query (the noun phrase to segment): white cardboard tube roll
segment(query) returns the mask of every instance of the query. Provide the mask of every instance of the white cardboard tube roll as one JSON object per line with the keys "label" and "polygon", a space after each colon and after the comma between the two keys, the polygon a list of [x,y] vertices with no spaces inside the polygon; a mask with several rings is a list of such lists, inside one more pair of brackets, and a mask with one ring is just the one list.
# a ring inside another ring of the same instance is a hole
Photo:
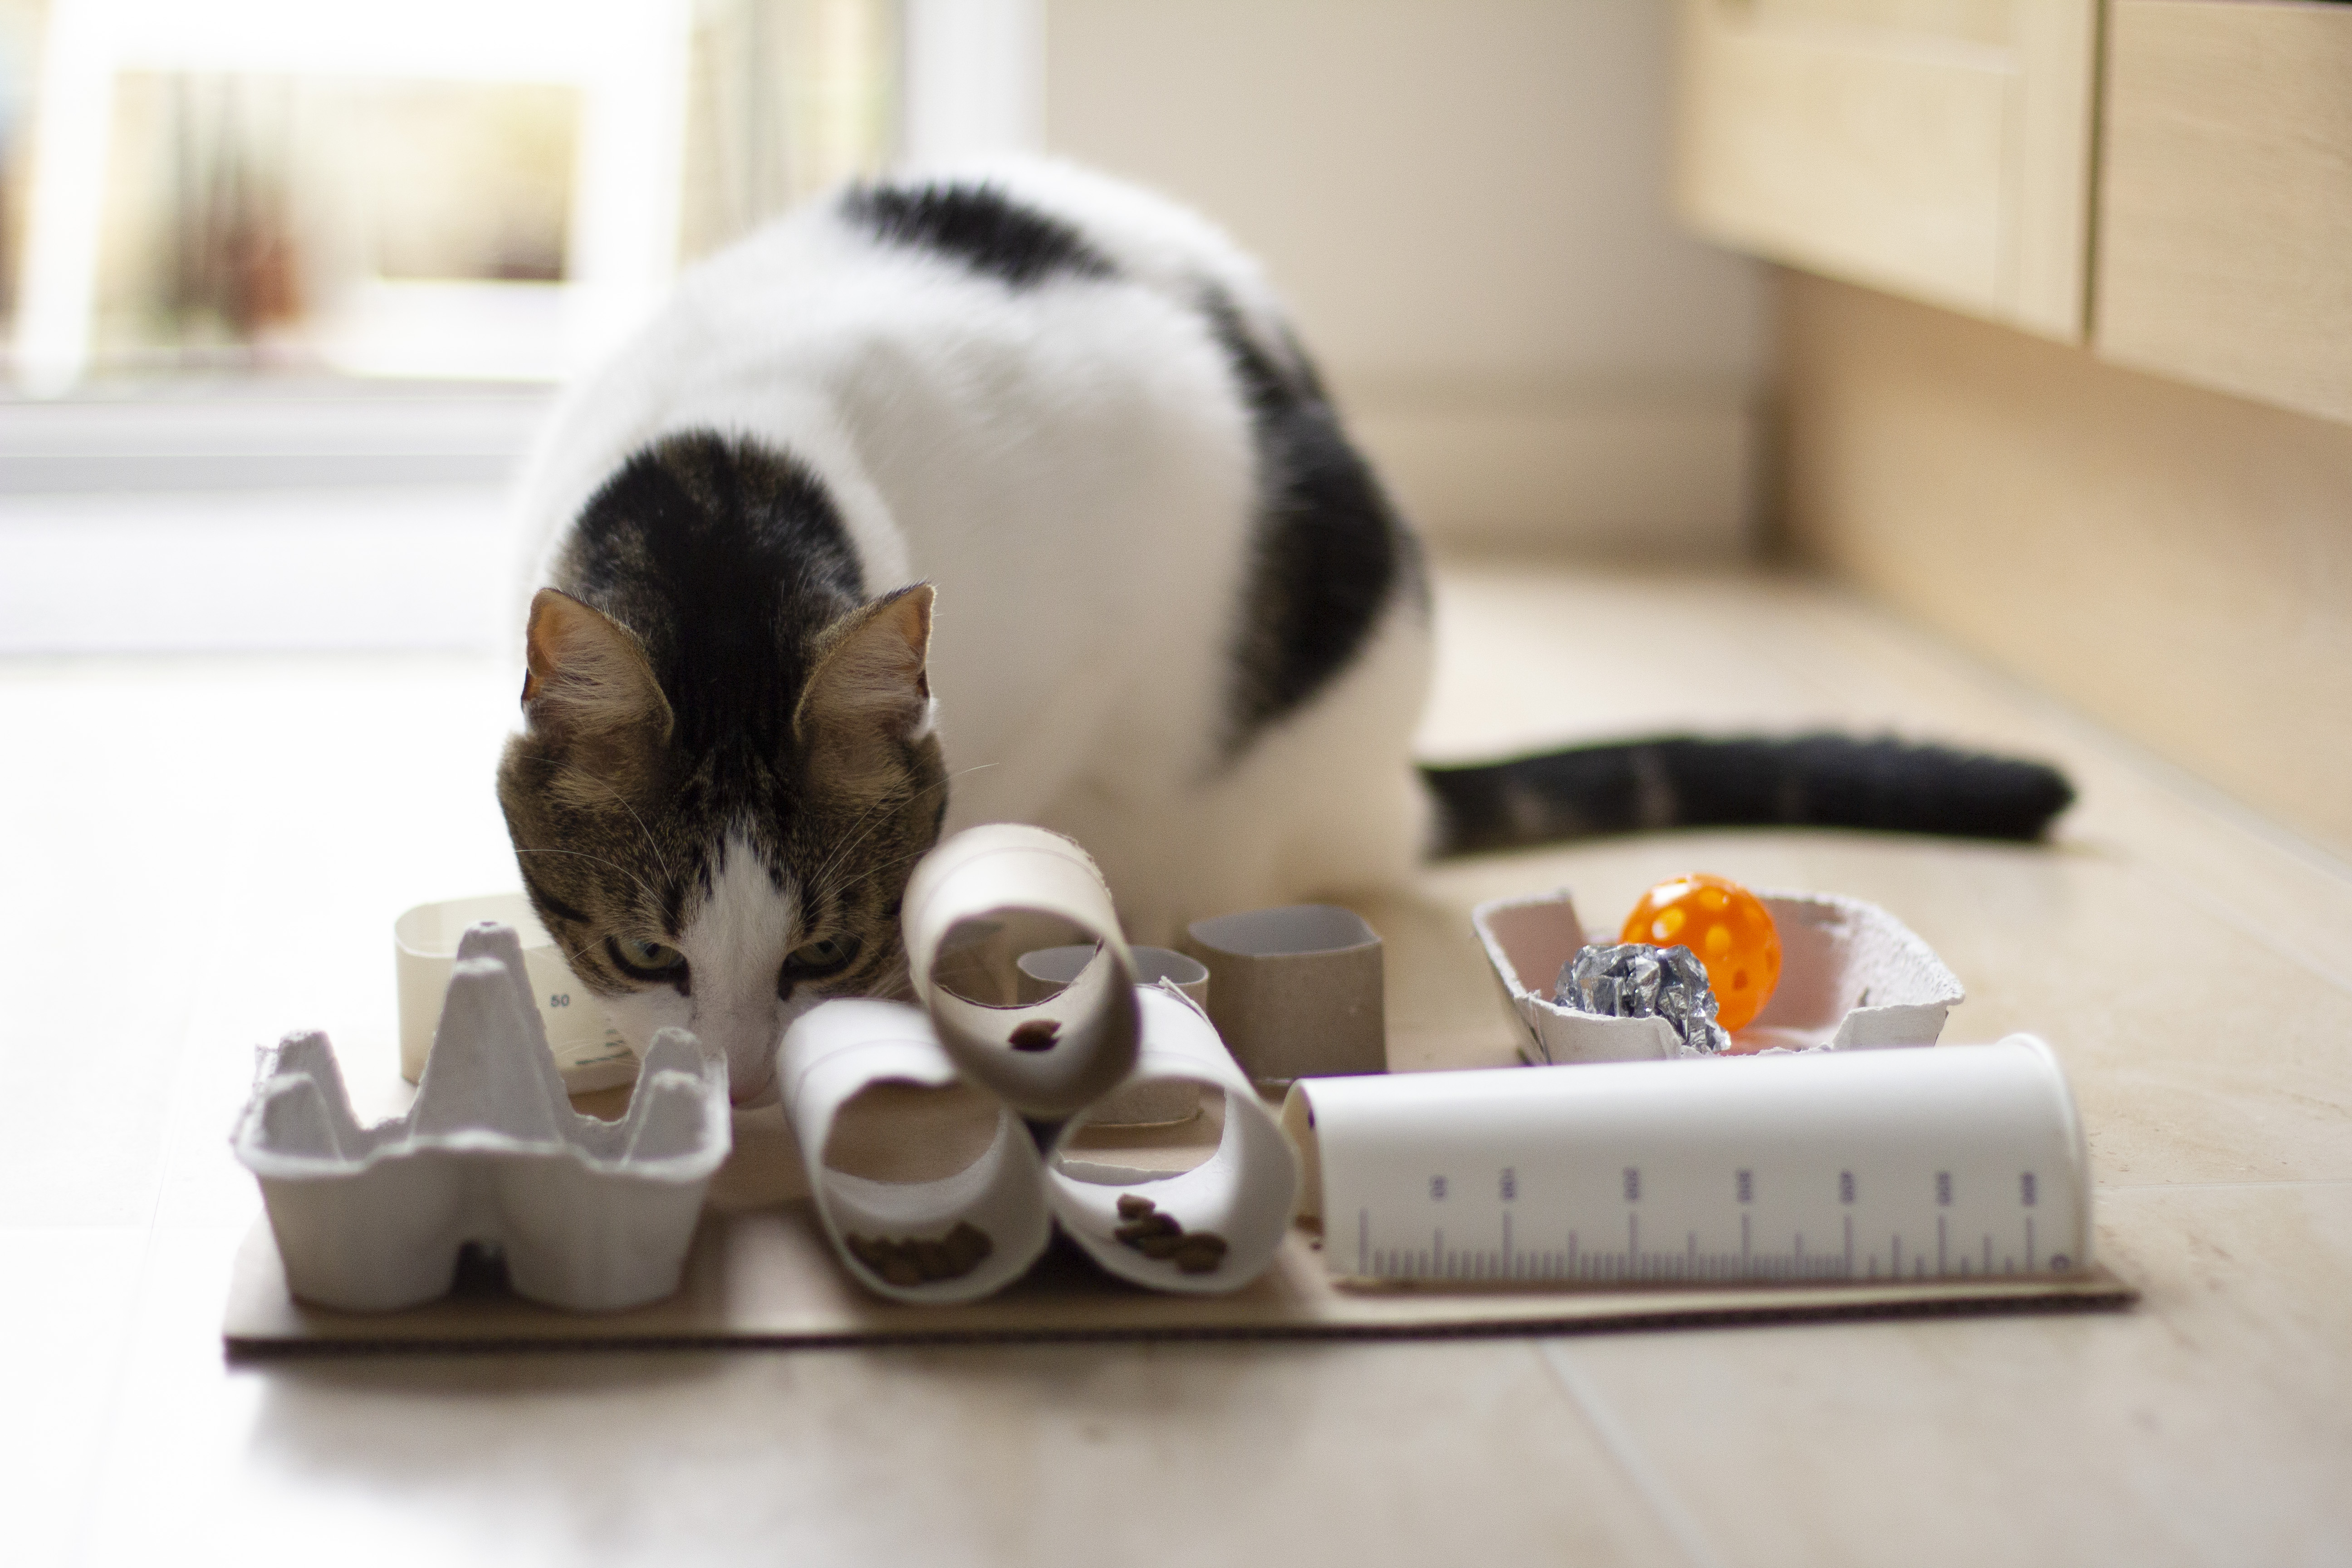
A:
{"label": "white cardboard tube roll", "polygon": [[[1082,848],[1065,837],[1034,826],[1001,823],[969,829],[942,844],[919,863],[905,894],[903,923],[912,984],[936,1025],[938,1040],[958,1067],[1027,1116],[1051,1120],[1074,1113],[1125,1079],[1136,1059],[1138,1035],[1134,964],[1101,874]],[[942,951],[958,928],[1017,911],[1054,916],[1077,927],[1100,945],[1096,957],[1066,987],[1050,999],[1024,1005],[994,1006],[960,996],[936,982]],[[1024,1050],[1013,1043],[1024,1025],[1034,1034],[1051,1025],[1050,1042]]]}
{"label": "white cardboard tube roll", "polygon": [[[1185,1121],[1200,1112],[1200,1085],[1188,1079],[1132,1081],[1087,1108],[1087,1121],[1097,1125],[1157,1125]],[[1017,960],[1019,999],[1024,1003],[1042,1001],[1076,978],[1096,955],[1092,946],[1072,945],[1031,950]],[[1149,987],[1164,981],[1205,1010],[1208,1002],[1209,973],[1196,958],[1174,950],[1137,945],[1130,949],[1139,984]]]}
{"label": "white cardboard tube roll", "polygon": [[[1051,1228],[1034,1142],[1010,1109],[1000,1110],[994,1140],[975,1162],[950,1176],[929,1182],[890,1183],[857,1177],[825,1166],[824,1153],[835,1122],[848,1102],[872,1085],[897,1082],[940,1089],[958,1082],[958,1073],[923,1014],[901,1004],[836,999],[796,1019],[781,1042],[778,1077],[785,1111],[795,1133],[820,1220],[843,1262],[867,1289],[899,1301],[950,1303],[984,1298],[1025,1272],[1047,1244]],[[898,1241],[940,1241],[963,1223],[977,1227],[989,1240],[989,1253],[961,1277],[906,1285],[892,1282],[849,1247],[852,1235]]]}
{"label": "white cardboard tube roll", "polygon": [[1326,1263],[1334,1274],[1376,1279],[1538,1279],[1615,1285],[1761,1279],[1895,1279],[2070,1273],[2090,1265],[2091,1184],[2080,1124],[2057,1058],[2040,1039],[2016,1035],[1992,1046],[1506,1068],[1299,1081],[1286,1102],[1283,1121],[1307,1159],[1304,1212],[1321,1217]]}
{"label": "white cardboard tube roll", "polygon": [[[1190,1083],[1223,1091],[1224,1122],[1219,1145],[1209,1160],[1189,1171],[1170,1174],[1072,1160],[1067,1147],[1087,1119],[1080,1117],[1063,1129],[1046,1169],[1048,1196],[1061,1228],[1110,1273],[1136,1283],[1175,1293],[1216,1293],[1239,1289],[1263,1273],[1287,1232],[1299,1179],[1297,1157],[1273,1116],[1233,1059],[1202,1010],[1171,982],[1137,990],[1143,1039],[1135,1067],[1119,1093],[1150,1084]],[[1226,1249],[1215,1268],[1189,1274],[1172,1258],[1153,1258],[1118,1239],[1118,1201],[1123,1194],[1143,1195],[1190,1234],[1207,1233],[1223,1238]]]}

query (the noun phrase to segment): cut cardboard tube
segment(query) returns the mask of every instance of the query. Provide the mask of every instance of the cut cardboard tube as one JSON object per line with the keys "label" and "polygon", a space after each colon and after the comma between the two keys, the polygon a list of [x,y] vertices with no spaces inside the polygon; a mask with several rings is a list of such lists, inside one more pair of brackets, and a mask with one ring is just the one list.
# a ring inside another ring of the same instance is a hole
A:
{"label": "cut cardboard tube", "polygon": [[[958,1068],[1029,1118],[1056,1119],[1073,1114],[1118,1085],[1134,1066],[1139,1037],[1134,964],[1100,872],[1076,843],[1041,828],[999,823],[970,829],[942,843],[919,863],[908,885],[902,918],[913,989],[930,1015],[940,1044]],[[940,982],[941,957],[961,951],[964,936],[1017,912],[1065,921],[1092,939],[1097,950],[1084,969],[1050,1000],[996,1006],[959,994]]]}
{"label": "cut cardboard tube", "polygon": [[[1173,983],[1166,980],[1138,990],[1143,1039],[1134,1072],[1111,1100],[1146,1089],[1178,1084],[1223,1091],[1225,1115],[1218,1145],[1207,1162],[1175,1174],[1073,1155],[1071,1142],[1097,1114],[1092,1109],[1062,1128],[1046,1165],[1046,1193],[1060,1227],[1109,1273],[1133,1282],[1172,1293],[1214,1293],[1234,1290],[1255,1279],[1268,1265],[1287,1231],[1299,1181],[1297,1158],[1275,1117],[1228,1054],[1204,1012]],[[1186,1235],[1211,1235],[1224,1244],[1214,1268],[1189,1273],[1176,1258],[1153,1258],[1118,1239],[1118,1229],[1133,1222],[1118,1212],[1121,1196],[1143,1196]]]}
{"label": "cut cardboard tube", "polygon": [[1181,947],[1210,971],[1209,1016],[1241,1067],[1258,1083],[1280,1086],[1299,1078],[1384,1072],[1387,1067],[1381,939],[1360,916],[1338,906],[1305,904],[1232,914],[1195,921],[1189,927]]}
{"label": "cut cardboard tube", "polygon": [[[1734,1036],[1734,1051],[1848,1049],[1935,1045],[1950,1009],[1965,998],[1959,981],[1927,945],[1885,910],[1860,900],[1828,894],[1758,890],[1780,937],[1784,959],[1779,984],[1755,1020]],[[1688,1049],[1662,1018],[1601,1018],[1550,1001],[1560,968],[1589,942],[1614,938],[1588,934],[1566,889],[1535,897],[1492,900],[1475,907],[1471,920],[1511,1010],[1530,1038],[1523,1053],[1531,1063],[1564,1063],[1654,1059],[1698,1054]]]}
{"label": "cut cardboard tube", "polygon": [[[1035,1142],[1011,1108],[1000,1107],[994,1138],[977,1159],[958,1173],[932,1181],[886,1183],[828,1168],[824,1154],[843,1109],[868,1087],[890,1082],[941,1089],[958,1082],[958,1072],[922,1012],[895,1003],[836,999],[810,1011],[788,1028],[779,1050],[779,1084],[822,1225],[845,1267],[868,1289],[893,1300],[960,1303],[987,1296],[1024,1273],[1047,1245],[1051,1226]],[[988,1253],[959,1276],[912,1282],[893,1281],[849,1245],[852,1236],[901,1245],[909,1242],[940,1243],[961,1226],[972,1226],[987,1238]]]}
{"label": "cut cardboard tube", "polygon": [[489,921],[511,929],[517,935],[531,996],[565,1087],[574,1094],[626,1084],[637,1076],[638,1061],[623,1037],[610,1023],[594,995],[581,985],[522,893],[513,892],[426,903],[408,910],[394,922],[402,1074],[411,1083],[421,1081],[462,936],[474,924]]}
{"label": "cut cardboard tube", "polygon": [[709,1184],[732,1146],[725,1062],[680,1029],[657,1033],[624,1118],[609,1123],[574,1113],[531,1001],[525,953],[512,928],[484,922],[457,942],[446,1002],[418,1095],[406,1116],[367,1129],[357,1124],[331,1047],[323,1034],[293,1035],[259,1057],[254,1091],[232,1135],[233,1152],[257,1178],[292,1292],[302,1300],[353,1311],[412,1306],[447,1292],[465,1244],[498,1246],[516,1293],[550,1305],[595,1312],[644,1305],[673,1292]]}
{"label": "cut cardboard tube", "polygon": [[[1087,1121],[1095,1125],[1157,1125],[1184,1121],[1200,1113],[1200,1085],[1181,1078],[1132,1082],[1108,1095],[1087,1110]],[[1032,950],[1017,960],[1019,1000],[1024,1004],[1044,1001],[1077,978],[1096,952],[1088,945],[1066,945]],[[1139,945],[1131,949],[1138,984],[1148,987],[1165,982],[1197,1005],[1206,1007],[1209,973],[1196,959],[1173,950]]]}

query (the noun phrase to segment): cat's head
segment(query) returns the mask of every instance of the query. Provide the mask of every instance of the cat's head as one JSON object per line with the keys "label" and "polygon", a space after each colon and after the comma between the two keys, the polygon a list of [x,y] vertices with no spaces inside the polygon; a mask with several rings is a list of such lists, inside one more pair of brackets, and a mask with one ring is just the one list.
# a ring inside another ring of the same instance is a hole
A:
{"label": "cat's head", "polygon": [[933,591],[925,584],[889,595],[808,629],[790,660],[798,689],[775,693],[789,722],[714,725],[681,711],[694,693],[666,689],[645,638],[581,600],[542,589],[530,611],[524,730],[507,744],[498,790],[532,904],[582,981],[640,1053],[660,1027],[681,1026],[726,1053],[733,1098],[753,1100],[768,1089],[774,1047],[790,1021],[831,995],[902,994],[907,980],[898,915],[913,863],[935,842],[946,803],[946,777],[925,669]]}

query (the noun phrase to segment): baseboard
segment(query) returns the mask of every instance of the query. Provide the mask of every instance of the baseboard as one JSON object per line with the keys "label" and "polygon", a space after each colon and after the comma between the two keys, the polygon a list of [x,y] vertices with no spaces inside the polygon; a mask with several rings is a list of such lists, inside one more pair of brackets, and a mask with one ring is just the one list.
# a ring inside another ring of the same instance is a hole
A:
{"label": "baseboard", "polygon": [[1724,560],[1747,553],[1753,544],[1759,416],[1753,398],[1733,390],[1664,395],[1457,398],[1364,394],[1348,397],[1348,424],[1407,513],[1440,549],[1580,552],[1618,558]]}

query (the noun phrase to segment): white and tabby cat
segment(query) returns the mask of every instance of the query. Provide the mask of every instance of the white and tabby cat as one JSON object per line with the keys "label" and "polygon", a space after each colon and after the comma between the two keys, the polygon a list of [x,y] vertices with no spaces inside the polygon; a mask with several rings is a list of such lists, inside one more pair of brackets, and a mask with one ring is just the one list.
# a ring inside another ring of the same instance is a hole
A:
{"label": "white and tabby cat", "polygon": [[499,791],[534,906],[632,1040],[679,1023],[726,1049],[737,1099],[764,1091],[772,1047],[791,1018],[829,994],[889,993],[905,984],[896,912],[909,868],[945,826],[1021,819],[1071,834],[1101,862],[1132,936],[1163,942],[1188,918],[1396,881],[1426,852],[1689,822],[1830,822],[2031,837],[2068,796],[2048,770],[1884,742],[1660,740],[1430,773],[1408,756],[1430,667],[1427,586],[1418,544],[1355,452],[1258,269],[1207,223],[1156,197],[1070,167],[1033,163],[971,177],[851,187],[691,270],[655,323],[564,403],[527,497],[554,540],[529,623],[525,724],[502,761]]}

